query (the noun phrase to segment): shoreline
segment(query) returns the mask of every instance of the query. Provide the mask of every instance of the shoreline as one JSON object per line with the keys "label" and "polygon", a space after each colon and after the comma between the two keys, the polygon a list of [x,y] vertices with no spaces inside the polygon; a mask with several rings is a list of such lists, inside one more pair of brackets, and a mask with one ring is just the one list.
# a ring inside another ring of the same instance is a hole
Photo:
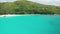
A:
{"label": "shoreline", "polygon": [[6,17],[17,16],[23,16],[30,15],[34,15],[32,14],[20,14],[22,15],[16,14],[9,14],[5,15],[0,15],[0,17]]}
{"label": "shoreline", "polygon": [[5,17],[16,16],[23,16],[21,15],[12,15],[8,14],[10,15],[0,15],[0,17]]}
{"label": "shoreline", "polygon": [[[8,14],[6,15],[0,15],[0,17],[5,17],[16,16],[21,16],[32,15],[45,15],[46,17],[46,14],[21,14],[22,15],[16,14]],[[57,14],[53,15],[49,15],[51,16],[60,16],[60,15],[55,15]],[[48,15],[50,14],[47,14]]]}

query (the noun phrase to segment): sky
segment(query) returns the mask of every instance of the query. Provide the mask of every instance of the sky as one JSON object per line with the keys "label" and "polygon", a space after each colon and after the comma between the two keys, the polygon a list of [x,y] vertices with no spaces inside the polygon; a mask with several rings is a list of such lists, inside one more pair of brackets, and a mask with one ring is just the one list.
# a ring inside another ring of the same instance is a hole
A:
{"label": "sky", "polygon": [[[53,5],[60,6],[60,0],[28,0],[31,1],[44,4]],[[12,2],[17,0],[0,0],[0,2]]]}

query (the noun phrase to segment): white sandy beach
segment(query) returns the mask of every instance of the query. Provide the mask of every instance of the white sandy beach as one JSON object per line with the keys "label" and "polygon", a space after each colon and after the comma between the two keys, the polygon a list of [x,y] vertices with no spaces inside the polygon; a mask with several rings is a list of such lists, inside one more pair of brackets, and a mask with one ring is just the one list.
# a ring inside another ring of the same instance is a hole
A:
{"label": "white sandy beach", "polygon": [[22,15],[17,15],[13,14],[9,14],[7,15],[0,15],[0,17],[7,17],[18,16],[25,16],[30,14]]}
{"label": "white sandy beach", "polygon": [[[16,15],[16,14],[0,15],[0,17],[12,17],[12,16],[27,16],[27,15],[30,16],[35,14],[31,14],[31,15],[28,14],[25,14],[25,15]],[[49,15],[49,16],[58,16],[58,15]],[[37,13],[36,15],[38,15]],[[43,15],[46,16],[46,15]],[[40,15],[40,14],[39,14]],[[60,16],[60,15],[59,16]]]}
{"label": "white sandy beach", "polygon": [[10,15],[0,15],[0,17],[6,17],[17,16],[24,16],[22,15],[12,15],[8,14]]}

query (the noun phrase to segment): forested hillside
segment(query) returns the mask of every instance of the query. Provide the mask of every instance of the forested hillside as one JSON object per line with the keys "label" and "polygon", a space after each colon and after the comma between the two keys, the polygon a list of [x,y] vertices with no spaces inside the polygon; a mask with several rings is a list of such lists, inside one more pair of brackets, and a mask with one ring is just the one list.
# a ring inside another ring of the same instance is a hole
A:
{"label": "forested hillside", "polygon": [[46,5],[44,5],[42,4],[29,1],[17,1],[13,2],[10,2],[0,3],[0,15],[3,14],[60,14],[60,7],[58,6]]}

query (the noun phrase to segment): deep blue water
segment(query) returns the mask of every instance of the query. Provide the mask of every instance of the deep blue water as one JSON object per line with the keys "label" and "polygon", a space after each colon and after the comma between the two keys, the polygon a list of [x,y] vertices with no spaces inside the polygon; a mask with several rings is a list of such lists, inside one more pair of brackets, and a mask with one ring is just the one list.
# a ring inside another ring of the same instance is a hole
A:
{"label": "deep blue water", "polygon": [[60,34],[60,16],[48,15],[29,15],[31,16],[25,15],[27,16],[19,16],[9,17],[3,18],[5,17],[0,17],[0,34]]}

